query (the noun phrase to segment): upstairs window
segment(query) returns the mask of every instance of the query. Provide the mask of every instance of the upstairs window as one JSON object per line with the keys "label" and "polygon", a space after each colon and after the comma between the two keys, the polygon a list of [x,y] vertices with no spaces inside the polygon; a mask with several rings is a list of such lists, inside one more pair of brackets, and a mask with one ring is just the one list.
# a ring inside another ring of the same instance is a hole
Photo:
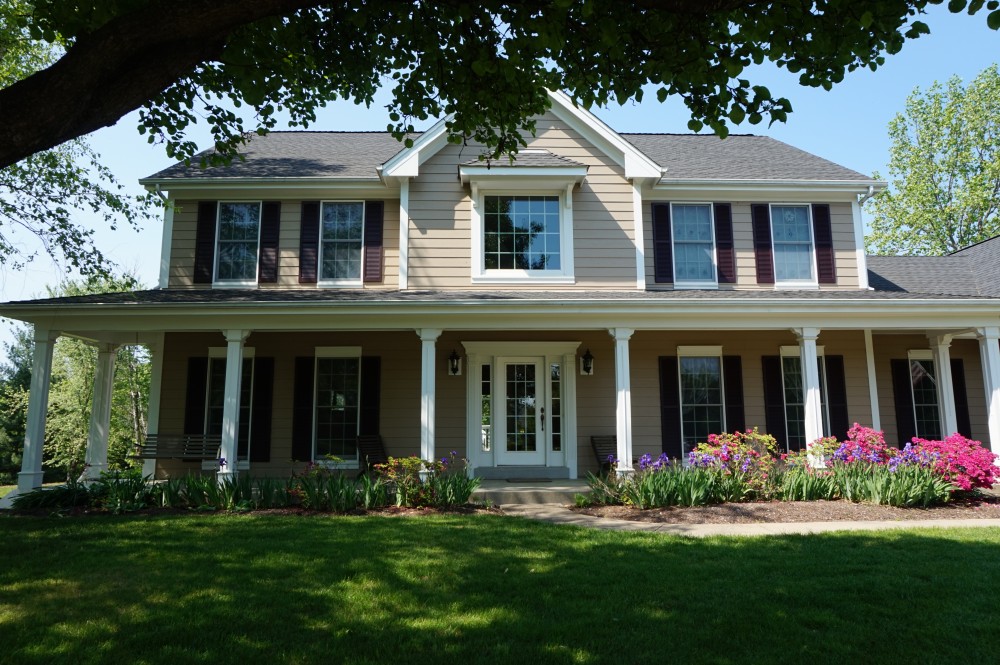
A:
{"label": "upstairs window", "polygon": [[712,206],[708,204],[671,204],[671,212],[673,247],[674,282],[679,286],[691,285],[698,286],[709,286],[717,284],[716,258]]}
{"label": "upstairs window", "polygon": [[561,258],[560,204],[558,196],[486,196],[484,200],[484,268],[490,270],[559,271],[562,265]]}
{"label": "upstairs window", "polygon": [[215,281],[222,283],[256,285],[260,231],[261,203],[257,202],[220,202],[218,207],[217,242]]}
{"label": "upstairs window", "polygon": [[323,202],[321,214],[320,245],[320,283],[330,285],[360,284],[362,276],[362,252],[364,233],[365,204],[361,201],[353,202]]}
{"label": "upstairs window", "polygon": [[774,267],[774,275],[776,283],[812,285],[816,283],[815,259],[809,205],[771,205],[772,240]]}

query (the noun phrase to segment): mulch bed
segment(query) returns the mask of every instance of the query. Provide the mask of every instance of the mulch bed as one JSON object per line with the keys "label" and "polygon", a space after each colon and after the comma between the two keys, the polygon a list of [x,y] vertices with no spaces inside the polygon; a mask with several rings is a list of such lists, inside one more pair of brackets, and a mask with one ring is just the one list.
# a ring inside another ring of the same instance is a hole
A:
{"label": "mulch bed", "polygon": [[964,498],[949,504],[928,508],[902,508],[836,501],[731,503],[709,506],[664,508],[643,510],[626,506],[608,506],[572,507],[575,512],[598,517],[645,522],[680,524],[726,524],[786,522],[873,521],[888,521],[942,519],[1000,519],[1000,496],[990,495]]}

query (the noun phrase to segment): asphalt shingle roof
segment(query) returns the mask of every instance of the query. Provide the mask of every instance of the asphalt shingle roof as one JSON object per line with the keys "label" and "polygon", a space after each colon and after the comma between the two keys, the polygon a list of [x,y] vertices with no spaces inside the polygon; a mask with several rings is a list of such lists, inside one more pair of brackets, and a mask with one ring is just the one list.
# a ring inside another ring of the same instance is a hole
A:
{"label": "asphalt shingle roof", "polygon": [[151,179],[232,178],[378,178],[376,168],[402,150],[404,145],[386,132],[310,132],[273,132],[264,136],[253,136],[241,152],[245,160],[235,160],[228,166],[200,168],[199,163],[202,156],[210,154],[212,150],[203,151],[193,158],[191,168],[179,163],[147,177]]}
{"label": "asphalt shingle roof", "polygon": [[[647,134],[627,133],[622,136],[667,171],[663,177],[669,180],[762,180],[871,182],[871,178],[771,138],[751,135],[731,135],[723,140],[713,135]],[[244,160],[235,160],[229,165],[203,169],[197,166],[204,151],[193,158],[191,168],[178,163],[148,177],[154,179],[233,178],[377,178],[377,168],[399,152],[404,147],[387,132],[273,132],[262,137],[254,136],[243,150]],[[530,153],[518,157],[517,165],[574,165],[579,163],[552,154]]]}
{"label": "asphalt shingle roof", "polygon": [[802,181],[872,181],[871,177],[852,170],[769,137],[752,135],[731,135],[723,140],[714,135],[623,133],[622,136],[651,159],[667,170],[662,177],[667,180],[779,180]]}
{"label": "asphalt shingle roof", "polygon": [[893,293],[905,293],[970,297],[988,296],[994,294],[983,293],[974,273],[975,262],[964,256],[954,255],[950,256],[867,256],[870,285],[877,291]]}
{"label": "asphalt shingle roof", "polygon": [[996,236],[953,253],[949,258],[957,259],[964,258],[969,262],[981,294],[993,297],[1000,297],[1000,236]]}

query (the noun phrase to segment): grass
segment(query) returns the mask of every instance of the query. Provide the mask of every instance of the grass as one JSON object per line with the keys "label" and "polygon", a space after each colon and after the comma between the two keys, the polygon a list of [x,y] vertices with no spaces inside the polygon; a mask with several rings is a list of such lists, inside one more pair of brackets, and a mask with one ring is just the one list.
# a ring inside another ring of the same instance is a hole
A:
{"label": "grass", "polygon": [[488,515],[425,518],[172,515],[140,517],[0,518],[0,663],[309,663],[540,663],[663,662],[696,663],[993,662],[1000,628],[992,618],[1000,588],[1000,529],[909,530],[878,533],[694,540],[652,534],[593,531]]}
{"label": "grass", "polygon": [[2,498],[16,488],[16,485],[0,485],[0,498]]}

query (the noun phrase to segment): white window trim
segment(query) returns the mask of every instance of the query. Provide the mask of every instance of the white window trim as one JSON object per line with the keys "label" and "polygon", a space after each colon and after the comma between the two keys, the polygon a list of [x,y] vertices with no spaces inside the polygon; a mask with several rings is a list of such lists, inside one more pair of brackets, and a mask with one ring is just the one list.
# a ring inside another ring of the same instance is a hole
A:
{"label": "white window trim", "polygon": [[[797,346],[780,346],[780,354],[782,361],[781,371],[782,385],[783,414],[785,421],[785,431],[787,438],[788,422],[785,379],[785,374],[783,361],[784,357],[801,357],[801,348]],[[824,363],[821,374],[821,395],[826,397],[825,401],[821,400],[822,404],[823,429],[825,433],[832,431],[829,410],[829,393],[827,387],[827,371]],[[817,345],[817,358],[821,364],[825,355],[825,347]],[[787,440],[785,446],[787,452],[789,443]],[[830,436],[828,433],[823,436]]]}
{"label": "white window trim", "polygon": [[[714,205],[710,202],[690,201],[670,201],[671,253],[674,284],[674,289],[718,289],[718,259],[715,232]],[[677,260],[675,250],[677,239],[675,224],[676,216],[674,212],[674,205],[683,206],[703,206],[708,207],[712,250],[711,254],[712,260],[712,271],[713,279],[709,281],[689,281],[679,280],[677,276]]]}
{"label": "white window trim", "polygon": [[360,468],[359,460],[347,460],[339,462],[327,459],[318,459],[316,450],[317,440],[317,418],[316,397],[318,385],[318,360],[328,358],[355,358],[359,359],[358,376],[359,413],[355,429],[360,429],[360,401],[361,373],[360,360],[362,353],[362,346],[342,346],[340,347],[315,347],[314,357],[312,397],[313,401],[312,418],[311,449],[311,459],[315,464],[331,469],[356,469]]}
{"label": "white window trim", "polygon": [[[797,202],[775,202],[769,204],[769,215],[772,261],[774,265],[775,289],[818,289],[818,267],[816,261],[816,248],[813,230],[812,205],[807,203]],[[807,215],[807,225],[810,241],[811,268],[812,280],[780,280],[777,275],[777,254],[775,250],[775,236],[773,222],[773,207],[792,207],[805,208]]]}
{"label": "white window trim", "polygon": [[[213,288],[238,288],[258,285],[260,258],[260,240],[262,220],[262,206],[263,200],[219,200],[216,205],[216,217],[213,259]],[[222,280],[218,279],[219,257],[219,238],[221,230],[221,209],[224,204],[239,204],[242,203],[258,203],[258,218],[255,268],[253,280]]]}
{"label": "white window trim", "polygon": [[[912,367],[912,361],[930,361],[933,367],[935,383],[940,381],[939,369],[932,350],[928,349],[910,349],[907,352],[908,366]],[[919,431],[918,421],[916,411],[916,402],[915,395],[913,391],[912,377],[909,383],[910,397],[914,431],[918,438],[927,438],[925,434]],[[944,421],[940,396],[940,392],[935,390],[935,404],[938,414],[939,431],[943,431],[944,427]]]}
{"label": "white window trim", "polygon": [[[472,243],[471,280],[473,284],[575,284],[575,270],[573,256],[574,243],[572,234],[573,226],[572,197],[573,183],[562,189],[491,189],[487,191],[473,183],[472,195],[471,226]],[[483,213],[486,195],[491,196],[558,196],[560,204],[560,270],[485,270]]]}
{"label": "white window trim", "polygon": [[723,346],[677,346],[677,353],[678,360],[677,367],[678,400],[680,409],[681,441],[682,456],[686,459],[684,450],[685,442],[684,421],[683,412],[684,408],[681,357],[715,357],[719,358],[721,409],[721,432],[727,431],[726,424],[725,379],[725,373],[723,365]]}
{"label": "white window trim", "polygon": [[[211,386],[211,360],[227,357],[227,347],[208,347],[209,366],[206,377],[205,388],[205,400],[203,426],[203,431],[207,431],[208,425],[209,398]],[[249,421],[252,428],[248,431],[247,460],[237,460],[237,470],[249,470],[249,459],[253,444],[252,434],[253,412],[253,399],[256,377],[256,367],[251,368],[251,385],[250,389],[251,401],[249,407]],[[255,359],[255,348],[245,346],[242,350],[243,360]],[[211,468],[218,469],[216,460],[210,460]],[[207,468],[205,463],[202,468]]]}
{"label": "white window trim", "polygon": [[[318,229],[318,238],[319,250],[317,254],[317,288],[357,288],[363,286],[363,280],[366,248],[364,243],[366,202],[360,199],[331,199],[320,201],[320,207]],[[361,257],[358,279],[322,279],[323,255],[323,207],[327,204],[339,204],[342,203],[362,203]]]}

